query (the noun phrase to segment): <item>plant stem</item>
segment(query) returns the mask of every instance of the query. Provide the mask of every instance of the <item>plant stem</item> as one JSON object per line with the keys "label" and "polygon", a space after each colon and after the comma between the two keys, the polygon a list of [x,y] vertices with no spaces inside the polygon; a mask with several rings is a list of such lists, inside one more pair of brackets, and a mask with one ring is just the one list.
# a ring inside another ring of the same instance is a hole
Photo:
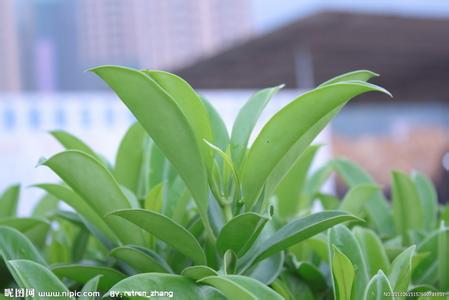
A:
{"label": "plant stem", "polygon": [[225,203],[223,207],[225,216],[225,218],[227,222],[232,219],[233,215],[232,213],[231,204],[229,203]]}

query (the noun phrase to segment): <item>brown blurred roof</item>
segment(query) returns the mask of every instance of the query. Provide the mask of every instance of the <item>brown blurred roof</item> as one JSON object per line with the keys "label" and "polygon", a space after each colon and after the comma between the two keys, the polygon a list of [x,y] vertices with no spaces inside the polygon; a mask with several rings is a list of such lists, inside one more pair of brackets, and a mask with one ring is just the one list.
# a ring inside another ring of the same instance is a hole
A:
{"label": "brown blurred roof", "polygon": [[319,83],[341,73],[357,69],[369,69],[383,75],[375,81],[393,93],[396,99],[405,100],[449,101],[449,19],[429,19],[394,16],[332,12],[323,12],[297,21],[274,31],[260,36],[186,67],[174,71],[197,88],[211,89],[222,88],[242,88],[249,89],[265,87],[285,83],[291,88],[298,87],[295,69],[295,58],[298,52],[306,49],[310,54],[314,82]]}

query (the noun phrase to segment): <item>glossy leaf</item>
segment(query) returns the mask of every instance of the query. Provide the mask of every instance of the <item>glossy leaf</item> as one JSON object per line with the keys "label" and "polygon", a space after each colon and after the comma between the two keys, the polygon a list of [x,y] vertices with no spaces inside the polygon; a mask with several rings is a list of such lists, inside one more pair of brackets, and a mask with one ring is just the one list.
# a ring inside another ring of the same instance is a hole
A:
{"label": "glossy leaf", "polygon": [[[105,66],[91,69],[111,87],[131,111],[148,133],[156,144],[176,169],[190,190],[195,200],[206,229],[212,235],[207,216],[208,198],[208,187],[207,172],[199,146],[197,136],[189,121],[194,117],[192,113],[186,117],[185,112],[173,98],[154,80],[142,72],[132,69],[114,66]],[[169,126],[161,126],[161,124],[169,124]],[[194,107],[189,107],[194,111]]]}
{"label": "glossy leaf", "polygon": [[415,171],[412,175],[412,179],[415,184],[421,203],[424,219],[424,229],[431,230],[435,228],[437,223],[436,216],[437,218],[438,202],[437,195],[434,187],[431,181],[425,175]]}
{"label": "glossy leaf", "polygon": [[[388,237],[392,237],[394,234],[394,225],[390,207],[387,202],[387,201],[380,190],[375,196],[367,201],[366,206],[366,213],[370,221],[374,224],[375,228],[379,231],[381,236]],[[354,187],[360,184],[375,184],[373,178],[357,165],[349,160],[343,159],[337,159],[331,163],[336,172],[340,175],[344,182],[350,187]]]}
{"label": "glossy leaf", "polygon": [[101,266],[79,265],[59,265],[52,267],[52,272],[57,276],[61,278],[67,278],[82,284],[86,284],[89,280],[98,275],[102,275],[98,287],[100,290],[105,291],[109,289],[118,282],[126,278],[126,275],[114,269],[107,267]]}
{"label": "glossy leaf", "polygon": [[442,225],[439,231],[438,238],[438,281],[440,289],[445,291],[449,291],[449,232],[449,228],[445,227]]}
{"label": "glossy leaf", "polygon": [[[260,194],[267,179],[271,176],[272,181],[281,181],[294,162],[318,134],[347,101],[356,96],[371,91],[388,92],[381,88],[361,81],[351,81],[331,84],[315,89],[300,96],[275,114],[263,128],[250,149],[242,171],[243,199],[248,209],[252,207]],[[272,186],[277,188],[277,184],[273,182]]]}
{"label": "glossy leaf", "polygon": [[382,270],[384,273],[388,273],[390,269],[390,263],[384,247],[381,241],[374,231],[364,228],[356,227],[353,232],[359,243],[367,263],[368,271],[370,276],[375,276],[378,272],[378,270]]}
{"label": "glossy leaf", "polygon": [[20,193],[20,185],[13,185],[6,189],[0,197],[0,218],[13,217],[15,217],[17,212],[17,207],[19,199]]}
{"label": "glossy leaf", "polygon": [[389,277],[393,291],[399,292],[403,292],[407,291],[411,280],[412,270],[412,258],[415,253],[415,246],[411,246],[405,250],[400,254],[396,257],[392,263],[391,270],[388,277]]}
{"label": "glossy leaf", "polygon": [[[352,287],[351,298],[355,300],[363,298],[365,288],[369,279],[367,264],[364,258],[363,253],[358,242],[350,230],[345,225],[337,225],[329,230],[329,247],[335,247],[350,260],[354,270],[355,279]],[[333,265],[332,261],[331,265]]]}
{"label": "glossy leaf", "polygon": [[181,274],[182,275],[192,279],[193,280],[197,281],[209,276],[218,276],[218,274],[216,271],[209,267],[204,265],[199,265],[195,266],[191,266],[184,269]]}
{"label": "glossy leaf", "polygon": [[220,252],[223,255],[226,250],[230,249],[234,251],[239,257],[246,253],[246,252],[252,245],[266,224],[271,219],[269,217],[254,213],[245,213],[235,217],[224,225],[219,234],[217,240],[217,248]]}
{"label": "glossy leaf", "polygon": [[[83,287],[81,291],[81,293],[86,292],[94,292],[98,291],[98,287],[100,279],[101,279],[102,275],[98,275],[87,282]],[[79,300],[94,300],[96,299],[95,296],[82,296],[77,299]]]}
{"label": "glossy leaf", "polygon": [[300,262],[298,267],[297,268],[297,272],[300,278],[307,283],[312,290],[317,291],[322,291],[326,290],[328,286],[327,285],[326,279],[319,269],[315,266],[312,264],[308,262]]}
{"label": "glossy leaf", "polygon": [[228,274],[227,275],[236,273],[237,259],[237,257],[235,253],[231,250],[227,250],[224,254],[223,259],[223,270],[224,274]]}
{"label": "glossy leaf", "polygon": [[[94,158],[82,152],[74,150],[70,150],[57,154],[47,160],[40,162],[52,169],[65,183],[71,187],[73,191],[81,197],[98,215],[103,216],[115,210],[129,208],[131,208],[131,204],[110,172]],[[143,233],[133,225],[123,220],[114,218],[104,220],[120,239],[124,243],[144,245]]]}
{"label": "glossy leaf", "polygon": [[272,284],[275,280],[281,273],[283,270],[285,258],[284,252],[279,252],[261,261],[251,268],[251,270],[244,273],[244,275],[250,276],[252,278],[256,279],[261,282],[267,285]]}
{"label": "glossy leaf", "polygon": [[56,184],[40,184],[35,186],[44,190],[58,199],[64,202],[70,206],[86,220],[92,224],[95,228],[95,229],[99,231],[113,243],[118,243],[119,240],[116,234],[112,231],[107,222],[103,219],[103,215],[99,213],[91,206],[89,202],[82,198],[76,193],[69,188],[65,186]]}
{"label": "glossy leaf", "polygon": [[219,290],[229,299],[253,300],[258,299],[271,300],[278,299],[282,299],[282,297],[274,291],[258,281],[254,279],[238,275],[227,275],[225,276],[211,276],[203,278],[199,282],[211,285]]}
{"label": "glossy leaf", "polygon": [[13,228],[2,226],[0,226],[0,255],[5,261],[21,259],[24,259],[36,262],[44,266],[48,265],[47,264],[40,254],[39,252],[26,236],[17,230]]}
{"label": "glossy leaf", "polygon": [[120,217],[140,227],[166,243],[193,260],[196,264],[206,264],[206,259],[204,251],[194,236],[186,229],[169,218],[159,213],[141,209],[134,209],[132,210],[121,210],[113,212],[112,215]]}
{"label": "glossy leaf", "polygon": [[136,123],[129,128],[122,140],[118,149],[115,162],[114,175],[118,182],[123,185],[139,197],[143,197],[145,194],[145,189],[144,185],[147,185],[149,180],[146,176],[149,176],[149,164],[144,162],[149,159],[150,152],[149,151],[149,138],[143,127],[138,123]]}
{"label": "glossy leaf", "polygon": [[143,72],[156,82],[176,102],[186,117],[194,132],[206,163],[210,163],[211,155],[210,157],[209,149],[200,142],[205,139],[208,140],[212,140],[212,131],[208,113],[202,101],[199,96],[187,82],[174,74],[162,71],[151,70],[147,70]]}
{"label": "glossy leaf", "polygon": [[229,134],[225,124],[219,113],[217,112],[211,103],[204,98],[201,98],[206,108],[211,124],[212,133],[213,137],[213,144],[217,145],[220,149],[224,151],[228,146],[230,142]]}
{"label": "glossy leaf", "polygon": [[145,209],[150,210],[156,212],[160,212],[162,208],[163,202],[163,192],[164,186],[161,182],[151,189],[147,196],[145,200],[144,207]]}
{"label": "glossy leaf", "polygon": [[314,235],[326,230],[337,224],[349,221],[359,220],[359,219],[345,212],[337,211],[323,211],[307,216],[295,220],[282,227],[267,239],[261,242],[256,248],[251,250],[247,253],[245,258],[250,260],[254,263],[262,260],[278,252],[288,248],[299,242],[311,237]]}
{"label": "glossy leaf", "polygon": [[16,229],[22,233],[26,235],[31,242],[38,247],[44,246],[46,240],[47,234],[50,228],[49,222],[44,219],[40,218],[8,218],[4,219],[0,219],[0,226],[7,226]]}
{"label": "glossy leaf", "polygon": [[[64,285],[52,272],[42,265],[32,261],[26,260],[12,260],[7,262],[7,265],[16,282],[20,288],[29,289],[34,289],[37,296],[32,298],[35,299],[49,299],[46,297],[38,297],[38,292],[68,292],[68,289]],[[72,299],[68,297],[58,297],[61,299],[65,300],[67,299]]]}
{"label": "glossy leaf", "polygon": [[[393,299],[393,290],[390,283],[388,279],[382,270],[379,270],[376,275],[374,275],[368,283],[367,287],[366,287],[364,296],[364,300]],[[390,296],[386,296],[389,294]]]}
{"label": "glossy leaf", "polygon": [[352,296],[352,291],[355,274],[354,268],[352,264],[350,259],[341,252],[338,248],[334,246],[333,249],[332,268],[332,272],[334,284],[335,300],[344,300],[357,299]]}
{"label": "glossy leaf", "polygon": [[164,175],[169,165],[169,163],[166,159],[164,155],[161,151],[156,144],[152,143],[151,145],[151,149],[149,165],[149,190],[153,189],[156,185],[161,184],[164,179]]}
{"label": "glossy leaf", "polygon": [[258,120],[264,109],[273,96],[284,86],[278,86],[276,87],[264,89],[257,92],[246,102],[240,110],[234,122],[232,130],[230,142],[232,159],[238,169],[244,158],[250,136]]}
{"label": "glossy leaf", "polygon": [[357,216],[361,217],[364,211],[364,207],[368,200],[372,198],[380,190],[378,186],[370,184],[360,184],[350,189],[345,196],[342,201],[340,205],[339,210],[347,211]]}
{"label": "glossy leaf", "polygon": [[47,217],[54,213],[58,208],[59,206],[59,199],[48,193],[43,196],[35,206],[32,213],[32,217]]}
{"label": "glossy leaf", "polygon": [[379,76],[379,75],[371,71],[367,70],[358,70],[350,72],[349,72],[335,77],[327,81],[326,81],[319,85],[319,86],[323,86],[335,83],[344,81],[353,80],[367,81],[372,78],[375,77]]}
{"label": "glossy leaf", "polygon": [[97,158],[97,154],[84,142],[75,136],[65,131],[61,130],[53,130],[55,131],[50,131],[50,133],[65,149],[70,150],[78,150]]}
{"label": "glossy leaf", "polygon": [[280,183],[276,191],[277,203],[277,213],[281,219],[288,220],[297,215],[300,207],[301,195],[303,193],[304,187],[309,169],[316,154],[320,146],[314,145],[308,147],[304,152],[294,163],[291,169]]}
{"label": "glossy leaf", "polygon": [[409,245],[410,241],[409,230],[414,229],[423,229],[423,218],[424,216],[417,190],[413,182],[408,175],[398,172],[392,172],[392,205],[396,231],[402,236],[402,245],[405,246]]}
{"label": "glossy leaf", "polygon": [[168,273],[172,272],[171,269],[165,261],[156,253],[148,249],[127,245],[129,246],[121,246],[113,249],[110,253],[110,255],[126,263],[140,273],[151,272]]}
{"label": "glossy leaf", "polygon": [[[177,298],[181,297],[185,299],[206,300],[222,300],[226,299],[218,292],[208,287],[200,286],[187,277],[171,274],[148,273],[144,274],[140,274],[132,276],[121,281],[111,288],[106,295],[112,296],[112,294],[119,295],[117,294],[132,291],[142,291],[143,286],[145,291],[160,291],[173,292],[172,298]],[[128,299],[142,299],[142,297],[134,296],[129,296]],[[164,296],[169,297],[169,293]]]}

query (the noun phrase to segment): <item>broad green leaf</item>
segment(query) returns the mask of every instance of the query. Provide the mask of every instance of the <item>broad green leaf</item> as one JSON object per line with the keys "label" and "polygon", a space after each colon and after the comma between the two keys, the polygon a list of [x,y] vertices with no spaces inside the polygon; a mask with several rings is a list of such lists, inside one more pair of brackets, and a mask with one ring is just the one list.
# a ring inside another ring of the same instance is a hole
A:
{"label": "broad green leaf", "polygon": [[415,250],[416,246],[413,245],[405,250],[400,254],[396,257],[392,263],[391,270],[388,277],[389,277],[393,291],[398,292],[404,292],[408,291],[408,288],[411,280],[412,270],[412,258],[415,254]]}
{"label": "broad green leaf", "polygon": [[321,232],[326,230],[335,225],[343,222],[350,221],[359,220],[359,219],[345,212],[337,211],[323,211],[308,216],[302,217],[289,223],[282,227],[267,239],[256,245],[255,249],[251,249],[244,257],[249,260],[255,263],[278,252],[288,248]]}
{"label": "broad green leaf", "polygon": [[198,281],[199,282],[214,286],[216,288],[222,292],[228,299],[250,300],[261,299],[267,300],[282,299],[282,297],[273,290],[256,280],[248,277],[237,275],[228,275],[224,276],[212,276],[206,277]]}
{"label": "broad green leaf", "polygon": [[204,265],[199,265],[197,266],[191,266],[184,269],[181,274],[182,275],[192,279],[196,281],[209,276],[218,276],[218,274],[216,271],[209,267]]}
{"label": "broad green leaf", "polygon": [[169,164],[164,155],[160,150],[156,144],[152,143],[151,146],[150,160],[149,165],[150,163],[149,176],[149,188],[151,189],[155,187],[156,185],[161,183],[164,179],[164,175],[167,168]]}
{"label": "broad green leaf", "polygon": [[47,217],[54,213],[58,208],[59,204],[59,199],[48,193],[43,196],[35,206],[32,213],[32,217]]}
{"label": "broad green leaf", "polygon": [[328,239],[326,234],[322,233],[314,236],[304,241],[293,246],[288,249],[289,254],[293,254],[297,261],[309,260],[312,252],[315,255],[324,262],[329,262]]}
{"label": "broad green leaf", "polygon": [[0,218],[15,217],[17,212],[17,207],[19,199],[20,193],[20,185],[13,185],[6,189],[0,197]]}
{"label": "broad green leaf", "polygon": [[444,227],[444,222],[439,230],[438,241],[438,281],[440,289],[444,291],[449,291],[449,233],[449,228]]}
{"label": "broad green leaf", "polygon": [[[233,179],[234,183],[238,188],[239,186],[239,181],[237,173],[235,169],[234,164],[228,154],[229,153],[226,153],[217,146],[212,144],[209,141],[205,140],[203,142],[215,153],[219,155],[219,156],[223,161],[223,169],[224,177],[226,177],[226,179],[230,177]],[[211,169],[213,173],[216,169],[216,165]],[[228,180],[224,180],[224,185],[226,185],[227,187]],[[225,195],[229,195],[228,191],[225,190]],[[240,190],[238,190],[238,193],[240,193]],[[225,175],[229,174],[229,176]]]}
{"label": "broad green leaf", "polygon": [[115,162],[114,175],[118,182],[123,185],[139,197],[145,196],[145,185],[149,184],[149,180],[147,176],[149,176],[149,164],[145,163],[149,159],[150,151],[149,145],[150,141],[148,135],[139,123],[136,123],[129,128],[122,140],[118,149]]}
{"label": "broad green leaf", "polygon": [[416,253],[428,253],[428,255],[418,262],[418,264],[413,267],[413,282],[416,284],[435,284],[438,279],[438,268],[439,264],[438,259],[438,240],[440,234],[446,234],[449,230],[437,230],[431,234],[423,241],[417,246]]}
{"label": "broad green leaf", "polygon": [[164,186],[163,183],[159,183],[151,189],[147,196],[145,200],[144,207],[145,209],[150,210],[156,212],[160,212],[162,208],[163,200],[163,190]]}
{"label": "broad green leaf", "polygon": [[316,298],[313,292],[306,283],[298,279],[295,273],[289,272],[283,272],[275,282],[270,286],[278,293],[287,300],[295,300],[299,299],[304,300],[315,300]]}
{"label": "broad green leaf", "polygon": [[[131,204],[125,195],[115,179],[107,169],[93,157],[77,150],[69,150],[55,155],[47,160],[40,162],[51,169],[77,194],[99,215],[103,216],[115,210],[122,209],[131,208]],[[132,244],[144,245],[143,233],[133,225],[123,220],[116,218],[111,218],[104,220],[120,239],[123,243]]]}
{"label": "broad green leaf", "polygon": [[424,221],[424,228],[428,230],[432,230],[436,227],[437,221],[438,201],[436,192],[434,187],[431,181],[425,175],[418,172],[412,172],[412,180],[413,180],[421,202],[421,206],[423,211]]}
{"label": "broad green leaf", "polygon": [[326,278],[316,266],[308,262],[300,262],[298,267],[297,268],[297,272],[300,278],[307,283],[312,290],[317,291],[322,291],[326,290],[328,286],[327,285]]}
{"label": "broad green leaf", "polygon": [[6,261],[20,259],[24,259],[36,262],[44,266],[48,265],[47,264],[40,254],[39,252],[26,236],[17,230],[13,228],[2,226],[0,226],[0,256]]}
{"label": "broad green leaf", "polygon": [[219,234],[217,240],[217,248],[222,256],[226,250],[230,249],[234,251],[239,257],[246,253],[246,252],[253,244],[266,224],[270,219],[271,217],[249,212],[251,213],[245,213],[237,216],[224,225]]}
{"label": "broad green leaf", "polygon": [[226,250],[223,257],[223,273],[227,275],[236,273],[237,259],[237,257],[235,253],[231,250]]}
{"label": "broad green leaf", "polygon": [[354,235],[357,239],[360,245],[367,263],[368,271],[370,276],[375,276],[378,272],[378,270],[382,270],[383,272],[388,273],[390,269],[390,263],[384,247],[381,241],[374,231],[365,228],[357,227],[353,231]]}
{"label": "broad green leaf", "polygon": [[[369,199],[365,206],[369,220],[375,227],[382,237],[390,237],[394,236],[394,226],[390,206],[380,190],[376,195]],[[338,174],[349,187],[354,187],[360,184],[375,184],[375,182],[370,175],[353,162],[346,159],[336,159],[330,163]]]}
{"label": "broad green leaf", "polygon": [[333,246],[332,271],[334,286],[335,300],[343,300],[358,299],[352,296],[353,282],[354,284],[355,271],[350,259],[341,252],[337,247]]}
{"label": "broad green leaf", "polygon": [[140,273],[152,272],[167,273],[172,273],[171,269],[165,261],[156,253],[148,249],[142,248],[135,246],[128,245],[118,247],[111,250],[110,255],[126,263]]}
{"label": "broad green leaf", "polygon": [[44,219],[40,218],[7,218],[0,220],[0,226],[7,226],[16,229],[27,236],[30,241],[39,248],[44,246],[45,242],[50,226],[49,222]]}
{"label": "broad green leaf", "polygon": [[385,300],[389,299],[394,300],[393,294],[393,290],[390,283],[388,279],[382,270],[379,270],[376,275],[374,275],[368,283],[367,287],[366,287],[364,296],[363,300],[376,300],[385,299]]}
{"label": "broad green leaf", "polygon": [[230,142],[229,134],[228,133],[227,128],[219,113],[215,109],[209,101],[202,97],[202,100],[206,108],[211,124],[212,133],[213,137],[213,144],[217,145],[220,149],[224,151],[228,146]]}
{"label": "broad green leaf", "polygon": [[339,209],[339,207],[341,203],[340,199],[336,196],[331,194],[319,193],[318,192],[315,196],[316,198],[321,204],[324,210],[334,210]]}
{"label": "broad green leaf", "polygon": [[275,87],[263,89],[255,93],[244,105],[240,110],[234,122],[232,130],[230,142],[232,159],[238,169],[244,158],[250,136],[258,120],[264,109],[273,96],[283,87],[283,85]]}
{"label": "broad green leaf", "polygon": [[300,96],[273,116],[263,128],[250,149],[244,164],[241,177],[243,190],[243,199],[248,209],[252,207],[259,196],[268,178],[272,181],[271,186],[277,187],[276,181],[281,181],[294,162],[345,103],[355,96],[371,91],[388,92],[380,87],[360,81],[350,81],[331,84],[315,89]]}
{"label": "broad green leaf", "polygon": [[[320,192],[322,188],[325,183],[329,178],[333,171],[333,168],[330,162],[325,164],[312,173],[310,177],[307,178],[305,183],[303,192],[304,194],[304,201],[300,205],[300,209],[305,210],[310,210],[313,203],[313,200],[321,194]],[[332,206],[336,202],[332,199],[332,200],[328,201]],[[322,203],[327,201],[321,201]],[[339,206],[337,205],[335,208]]]}
{"label": "broad green leaf", "polygon": [[147,210],[139,209],[132,209],[130,210],[119,210],[111,213],[112,215],[120,217],[140,227],[166,243],[193,260],[197,264],[206,264],[206,259],[205,254],[201,246],[195,237],[186,229],[182,226],[176,223],[169,218],[161,214]]}
{"label": "broad green leaf", "polygon": [[378,186],[371,184],[361,184],[351,188],[347,193],[343,199],[340,205],[339,210],[347,211],[357,216],[361,217],[363,213],[365,204],[380,190]]}
{"label": "broad green leaf", "polygon": [[65,131],[61,130],[53,130],[55,131],[50,131],[50,133],[65,149],[70,150],[78,150],[85,153],[90,155],[96,158],[98,158],[97,154],[85,143],[81,140],[75,136]]}
{"label": "broad green leaf", "polygon": [[[126,292],[133,291],[161,291],[166,292],[165,297],[169,298],[172,291],[171,298],[193,299],[198,300],[222,300],[226,299],[217,291],[208,287],[198,285],[190,279],[186,277],[172,274],[147,273],[145,274],[140,274],[132,276],[121,281],[111,288],[106,295],[111,296],[115,295],[117,296]],[[128,296],[127,299],[149,299],[146,297]]]}
{"label": "broad green leaf", "polygon": [[[98,275],[87,282],[83,287],[81,291],[81,293],[86,292],[97,292],[100,279],[101,279],[102,275]],[[77,299],[79,300],[94,300],[97,298],[94,296],[82,296]]]}
{"label": "broad green leaf", "polygon": [[394,171],[392,174],[392,205],[396,231],[402,236],[402,245],[406,246],[410,244],[409,230],[416,229],[423,229],[423,221],[424,215],[419,196],[415,186],[413,182],[408,175]]}
{"label": "broad green leaf", "polygon": [[441,208],[440,217],[440,221],[444,221],[446,223],[444,224],[449,224],[449,205],[445,205],[447,206],[442,206]]}
{"label": "broad green leaf", "polygon": [[82,284],[86,284],[89,280],[98,275],[102,275],[98,287],[100,290],[105,291],[109,289],[114,285],[128,276],[114,269],[107,267],[102,266],[80,265],[57,265],[52,268],[52,272],[60,278],[67,278]]}
{"label": "broad green leaf", "polygon": [[300,202],[308,172],[319,146],[318,145],[314,145],[308,147],[304,152],[294,163],[291,169],[280,183],[276,190],[277,204],[277,213],[281,219],[288,220],[298,214],[300,207]]}
{"label": "broad green leaf", "polygon": [[101,214],[96,211],[90,204],[89,202],[82,198],[76,193],[69,188],[65,186],[57,184],[40,184],[35,186],[44,190],[58,199],[64,202],[70,206],[86,220],[92,224],[95,228],[95,229],[99,231],[113,243],[117,244],[119,240],[116,234],[111,229],[106,221]]}
{"label": "broad green leaf", "polygon": [[[34,289],[36,296],[32,299],[48,299],[48,297],[39,297],[38,292],[51,292],[60,293],[64,292],[68,293],[68,289],[64,285],[50,270],[38,263],[28,260],[12,260],[7,262],[7,265],[16,282],[20,288],[29,289]],[[57,299],[72,299],[68,297],[60,297]]]}
{"label": "broad green leaf", "polygon": [[284,252],[279,252],[261,261],[251,268],[250,272],[245,272],[244,275],[247,275],[267,285],[269,285],[275,281],[275,280],[280,274],[283,270],[284,263],[285,259],[285,255]]}
{"label": "broad green leaf", "polygon": [[203,139],[212,140],[212,131],[208,113],[200,97],[188,83],[183,79],[173,74],[163,71],[147,70],[143,72],[156,82],[173,99],[180,108],[186,117],[190,125],[194,132],[206,163],[211,164],[211,158],[209,150],[205,145],[201,143]]}
{"label": "broad green leaf", "polygon": [[71,255],[73,262],[77,262],[83,259],[88,247],[88,245],[90,234],[86,227],[82,229],[80,229],[73,240],[72,247]]}
{"label": "broad green leaf", "polygon": [[[360,246],[352,232],[344,225],[337,225],[329,230],[329,247],[336,247],[350,260],[354,269],[354,275],[356,279],[352,286],[351,299],[356,300],[363,298],[365,288],[369,279],[367,264]],[[332,261],[331,265],[333,265]]]}
{"label": "broad green leaf", "polygon": [[131,111],[148,133],[156,144],[176,169],[190,190],[196,202],[206,230],[212,235],[207,215],[208,199],[208,184],[206,167],[200,149],[197,137],[190,122],[195,116],[190,112],[187,118],[184,110],[179,106],[178,102],[173,99],[157,82],[142,72],[132,69],[114,66],[102,66],[91,70],[103,79],[116,93]]}
{"label": "broad green leaf", "polygon": [[319,85],[319,86],[323,86],[335,83],[344,81],[353,80],[367,81],[372,78],[375,77],[379,76],[379,75],[371,71],[367,70],[358,70],[350,72],[349,72],[335,77]]}

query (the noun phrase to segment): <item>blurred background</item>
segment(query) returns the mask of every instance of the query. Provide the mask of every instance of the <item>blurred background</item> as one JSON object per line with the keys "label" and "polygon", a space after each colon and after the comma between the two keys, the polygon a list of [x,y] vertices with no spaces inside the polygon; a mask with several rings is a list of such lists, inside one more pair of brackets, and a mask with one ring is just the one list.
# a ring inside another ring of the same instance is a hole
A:
{"label": "blurred background", "polygon": [[[126,109],[98,78],[84,71],[90,67],[105,64],[118,64],[130,67],[167,70],[182,76],[211,100],[230,125],[240,106],[255,90],[284,83],[286,87],[271,103],[261,122],[298,94],[336,75],[356,69],[369,69],[383,75],[373,81],[388,89],[394,96],[393,100],[379,94],[364,95],[346,107],[318,139],[327,145],[321,152],[318,164],[334,156],[347,156],[363,166],[388,190],[390,169],[409,171],[416,169],[430,176],[437,186],[441,201],[449,199],[449,4],[447,0],[366,0],[362,1],[326,0],[226,0],[200,0],[194,1],[162,0],[0,0],[0,190],[18,181],[26,185],[56,179],[46,168],[33,168],[41,156],[48,157],[62,149],[48,134],[48,130],[61,129],[74,133],[112,160],[120,138],[133,119]],[[21,211],[26,214],[39,193],[36,189],[24,189]]]}

